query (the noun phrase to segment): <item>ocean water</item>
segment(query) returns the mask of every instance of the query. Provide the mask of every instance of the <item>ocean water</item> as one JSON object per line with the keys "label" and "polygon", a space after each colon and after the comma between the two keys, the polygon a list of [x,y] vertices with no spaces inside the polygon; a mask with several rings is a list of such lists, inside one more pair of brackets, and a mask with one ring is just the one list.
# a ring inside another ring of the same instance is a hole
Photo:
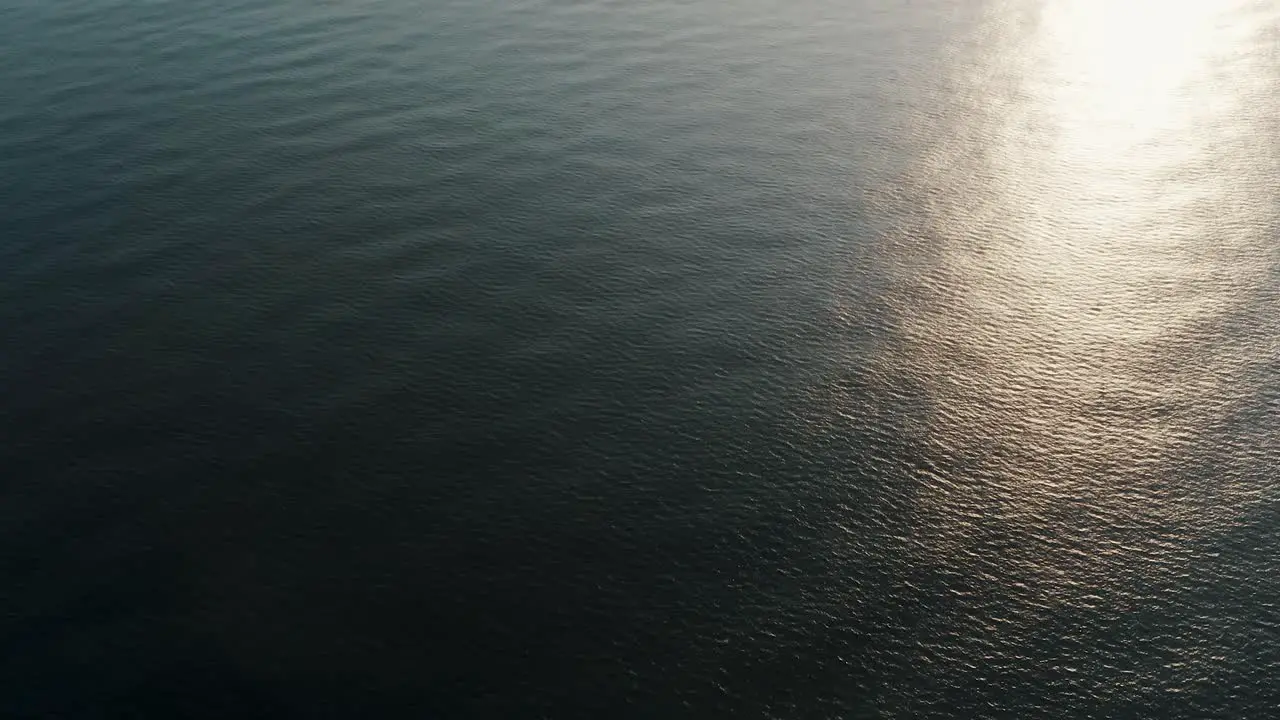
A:
{"label": "ocean water", "polygon": [[1266,718],[1280,713],[1280,4],[1266,0],[912,0],[642,0],[0,0],[0,716],[7,718],[347,717],[492,718]]}

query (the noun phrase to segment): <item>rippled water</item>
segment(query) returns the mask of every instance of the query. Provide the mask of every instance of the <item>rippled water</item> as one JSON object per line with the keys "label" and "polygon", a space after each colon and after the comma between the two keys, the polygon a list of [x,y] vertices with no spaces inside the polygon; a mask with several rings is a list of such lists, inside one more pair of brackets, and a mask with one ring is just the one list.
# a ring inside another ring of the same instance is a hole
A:
{"label": "rippled water", "polygon": [[0,3],[0,356],[0,578],[0,709],[5,717],[1269,717],[1280,704],[1280,5],[1262,0],[1000,0],[836,1],[394,0],[5,0]]}

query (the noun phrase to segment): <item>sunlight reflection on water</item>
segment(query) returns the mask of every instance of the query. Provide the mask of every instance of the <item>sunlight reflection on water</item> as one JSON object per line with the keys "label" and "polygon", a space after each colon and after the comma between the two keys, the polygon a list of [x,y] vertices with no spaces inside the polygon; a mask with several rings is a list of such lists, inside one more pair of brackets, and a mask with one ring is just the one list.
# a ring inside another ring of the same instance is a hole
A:
{"label": "sunlight reflection on water", "polygon": [[917,387],[928,407],[917,439],[930,457],[920,474],[912,547],[918,562],[944,573],[970,572],[956,616],[921,629],[920,638],[954,637],[963,618],[1006,617],[970,640],[989,644],[921,673],[960,673],[976,657],[1010,663],[1052,607],[1103,607],[1122,614],[1150,587],[1174,588],[1207,538],[1235,529],[1272,492],[1266,463],[1276,448],[1264,425],[1244,429],[1258,444],[1227,458],[1221,428],[1255,415],[1277,357],[1274,320],[1277,210],[1262,189],[1275,177],[1277,150],[1267,124],[1276,106],[1263,90],[1271,80],[1266,33],[1275,21],[1256,2],[1047,2],[990,4],[971,41],[954,45],[938,94],[950,111],[927,117],[916,130],[926,140],[900,190],[902,227],[883,240],[894,247],[896,333],[876,362],[891,396]]}

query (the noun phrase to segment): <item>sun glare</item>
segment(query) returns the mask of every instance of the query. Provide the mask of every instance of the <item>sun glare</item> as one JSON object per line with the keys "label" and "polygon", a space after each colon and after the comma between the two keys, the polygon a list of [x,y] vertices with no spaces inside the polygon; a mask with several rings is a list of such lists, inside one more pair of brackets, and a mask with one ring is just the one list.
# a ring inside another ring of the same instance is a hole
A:
{"label": "sun glare", "polygon": [[1201,1],[1137,0],[1075,0],[1048,4],[1045,10],[1040,58],[1064,140],[1101,151],[1118,151],[1148,140],[1162,132],[1185,128],[1204,93],[1195,93],[1195,86],[1205,80],[1220,35],[1214,31],[1222,12],[1221,4]]}
{"label": "sun glare", "polygon": [[[902,319],[909,354],[939,408],[927,437],[950,452],[979,446],[985,455],[1017,460],[981,469],[1002,482],[1008,523],[1046,534],[1073,528],[1050,521],[1055,496],[1092,497],[1102,512],[1117,517],[1143,512],[1160,522],[1181,522],[1185,506],[1171,504],[1134,508],[1126,497],[1105,492],[1113,482],[1147,490],[1148,468],[1162,464],[1212,416],[1190,413],[1204,394],[1224,395],[1235,378],[1230,367],[1169,362],[1201,329],[1221,322],[1268,268],[1220,254],[1221,243],[1233,243],[1239,258],[1253,251],[1249,238],[1224,230],[1224,223],[1257,228],[1256,208],[1233,205],[1237,183],[1259,176],[1260,167],[1239,140],[1240,117],[1248,117],[1248,74],[1233,62],[1252,42],[1230,18],[1245,2],[1126,0],[1045,0],[1033,17],[1012,4],[994,6],[989,37],[1001,37],[1002,45],[957,66],[962,106],[921,171],[921,185],[959,192],[964,201],[946,199],[931,206],[924,236],[931,238],[927,290],[945,286],[933,303],[916,302]],[[1090,568],[1028,555],[1028,577],[1057,572],[1080,577]],[[937,485],[939,517],[955,512],[956,495]]]}

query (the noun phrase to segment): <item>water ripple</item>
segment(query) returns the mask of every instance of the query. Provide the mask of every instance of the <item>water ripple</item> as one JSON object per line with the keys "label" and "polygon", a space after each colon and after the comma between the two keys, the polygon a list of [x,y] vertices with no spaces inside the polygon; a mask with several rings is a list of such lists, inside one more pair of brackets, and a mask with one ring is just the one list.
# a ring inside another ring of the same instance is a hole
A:
{"label": "water ripple", "polygon": [[1272,679],[1279,665],[1275,469],[1280,458],[1280,213],[1276,195],[1280,17],[1268,2],[1177,3],[1034,0],[908,3],[495,0],[10,1],[0,6],[0,171],[17,180],[0,189],[0,380],[10,392],[0,419],[0,568],[6,575],[0,696],[17,717],[165,717],[247,715],[907,717],[1263,717],[1277,704]]}

